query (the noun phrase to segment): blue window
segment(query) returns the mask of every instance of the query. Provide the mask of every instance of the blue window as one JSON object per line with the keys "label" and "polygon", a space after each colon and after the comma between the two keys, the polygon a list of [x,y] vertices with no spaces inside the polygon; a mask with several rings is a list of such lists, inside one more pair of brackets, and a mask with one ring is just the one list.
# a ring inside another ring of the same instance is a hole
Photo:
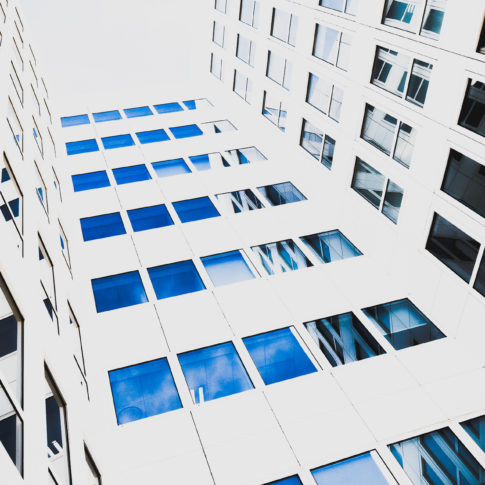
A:
{"label": "blue window", "polygon": [[209,158],[209,154],[202,154],[204,155],[190,156],[189,158],[197,170],[200,171],[210,170],[211,168],[210,160]]}
{"label": "blue window", "polygon": [[62,127],[67,127],[72,126],[89,124],[90,123],[89,118],[87,114],[83,114],[81,115],[72,116],[66,117],[62,117],[61,119],[61,123]]}
{"label": "blue window", "polygon": [[138,107],[134,108],[124,109],[124,112],[127,117],[127,118],[140,117],[153,115],[152,111],[151,110],[148,106],[144,106],[142,107]]}
{"label": "blue window", "polygon": [[308,322],[304,324],[310,335],[333,367],[386,353],[363,324],[357,318],[352,312],[337,315]]}
{"label": "blue window", "polygon": [[479,417],[468,420],[462,423],[461,424],[466,431],[482,450],[485,452],[485,416],[479,416]]}
{"label": "blue window", "polygon": [[126,273],[115,275],[94,279],[91,281],[97,310],[98,313],[111,310],[139,304],[143,303],[148,301],[138,270]]}
{"label": "blue window", "polygon": [[71,142],[67,142],[66,145],[67,155],[73,155],[92,152],[99,151],[99,148],[96,139],[89,139],[85,140]]}
{"label": "blue window", "polygon": [[270,204],[274,206],[306,200],[306,197],[290,182],[281,183],[257,188],[261,194],[267,199]]}
{"label": "blue window", "polygon": [[239,250],[228,252],[201,258],[203,264],[214,286],[219,286],[255,278],[255,277]]}
{"label": "blue window", "polygon": [[182,406],[167,359],[164,358],[115,370],[108,372],[118,425],[123,424],[181,408]]}
{"label": "blue window", "polygon": [[138,139],[141,144],[145,144],[164,141],[169,140],[169,138],[164,129],[158,129],[154,130],[142,132],[137,132],[136,135]]}
{"label": "blue window", "polygon": [[379,485],[388,485],[389,483],[384,477],[370,453],[367,453],[357,456],[312,470],[313,477],[318,485],[349,485],[353,483]]}
{"label": "blue window", "polygon": [[148,268],[148,272],[158,300],[189,293],[200,291],[206,289],[192,261],[189,260],[155,267]]}
{"label": "blue window", "polygon": [[252,251],[259,257],[261,263],[269,275],[290,271],[306,267],[314,266],[302,252],[293,240],[286,240],[252,247]]}
{"label": "blue window", "polygon": [[110,186],[110,183],[106,171],[102,170],[104,171],[99,171],[87,173],[82,174],[72,175],[73,186],[75,192],[94,189],[99,188]]}
{"label": "blue window", "polygon": [[314,252],[324,263],[340,260],[361,255],[362,253],[338,230],[331,231],[305,236],[301,238]]}
{"label": "blue window", "polygon": [[171,102],[173,103],[168,103],[156,105],[154,107],[156,111],[160,114],[173,112],[182,111],[183,109],[180,105],[180,104],[176,102]]}
{"label": "blue window", "polygon": [[122,135],[118,135],[106,137],[103,137],[102,140],[103,145],[106,150],[118,148],[122,147],[126,147],[135,145],[135,144],[130,134],[124,134]]}
{"label": "blue window", "polygon": [[111,110],[113,111],[109,111],[93,113],[94,121],[98,123],[99,122],[103,122],[115,120],[118,120],[122,118],[120,112],[117,110]]}
{"label": "blue window", "polygon": [[220,215],[209,197],[201,197],[199,198],[186,200],[173,203],[173,206],[182,223],[183,223],[216,217]]}
{"label": "blue window", "polygon": [[80,219],[84,242],[87,241],[125,234],[126,233],[121,216],[119,212],[112,213]]}
{"label": "blue window", "polygon": [[169,160],[164,161],[154,162],[153,161],[152,165],[158,177],[161,178],[181,174],[187,173],[191,173],[190,169],[182,158],[177,159]]}
{"label": "blue window", "polygon": [[199,127],[195,124],[188,125],[169,128],[175,138],[178,139],[202,135],[203,133]]}
{"label": "blue window", "polygon": [[301,481],[297,475],[295,475],[290,477],[279,480],[265,484],[268,485],[301,485]]}
{"label": "blue window", "polygon": [[113,173],[117,183],[119,185],[140,181],[152,179],[146,167],[143,163],[139,165],[137,165],[126,167],[117,168],[113,169]]}
{"label": "blue window", "polygon": [[181,354],[178,357],[183,372],[193,400],[196,404],[245,391],[253,388],[252,383],[238,355],[232,342],[225,343]]}
{"label": "blue window", "polygon": [[371,319],[378,329],[397,351],[398,350],[446,337],[408,298],[396,301],[369,307],[362,311]]}
{"label": "blue window", "polygon": [[243,341],[263,380],[266,385],[308,374],[316,371],[316,368],[302,348],[289,328],[282,329],[250,337],[244,338]]}
{"label": "blue window", "polygon": [[134,231],[137,232],[155,228],[168,226],[174,224],[165,205],[162,204],[153,206],[129,210],[127,212],[129,218]]}
{"label": "blue window", "polygon": [[194,110],[200,108],[208,107],[212,106],[212,105],[208,99],[204,98],[199,98],[201,99],[183,101],[183,103],[189,111],[190,110]]}

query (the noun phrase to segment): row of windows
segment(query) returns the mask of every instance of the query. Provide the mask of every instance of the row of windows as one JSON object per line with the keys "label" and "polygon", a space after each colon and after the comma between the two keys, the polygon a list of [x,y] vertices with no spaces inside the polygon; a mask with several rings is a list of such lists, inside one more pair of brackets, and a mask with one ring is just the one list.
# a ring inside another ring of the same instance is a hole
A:
{"label": "row of windows", "polygon": [[[147,302],[147,296],[138,270],[131,272],[94,279],[92,285],[96,308],[98,313]],[[148,268],[148,274],[158,300],[206,289],[193,261],[188,260],[156,267]],[[203,266],[212,284],[216,287],[255,278],[256,273],[242,249],[200,258]],[[262,266],[269,275],[295,270],[312,264],[293,240],[286,240],[259,246],[254,246],[252,250],[259,258]],[[339,231],[333,231],[305,236],[301,238],[304,245],[317,261],[324,263],[332,262],[361,255],[360,251]]]}
{"label": "row of windows", "polygon": [[[229,120],[214,121],[201,123],[200,126],[193,124],[168,128],[174,139],[181,139],[191,137],[237,130]],[[85,140],[70,142],[66,143],[67,155],[73,155],[99,151],[98,141],[94,138]],[[135,142],[131,134],[123,134],[100,138],[105,150],[120,148],[124,147],[135,146]],[[170,140],[171,138],[164,129],[158,129],[149,131],[137,132],[136,135],[140,144],[146,144]]]}
{"label": "row of windows", "polygon": [[[206,98],[195,99],[178,102],[171,102],[152,106],[157,114],[162,114],[176,112],[187,110],[192,110],[206,108],[214,105]],[[91,120],[89,114],[82,114],[73,116],[61,117],[61,123],[62,127],[76,126],[81,125],[90,124]],[[109,110],[111,111],[97,112],[91,114],[94,123],[98,123],[123,119],[121,112],[118,110]],[[150,106],[142,106],[140,107],[130,108],[122,110],[126,118],[150,116],[155,113]]]}

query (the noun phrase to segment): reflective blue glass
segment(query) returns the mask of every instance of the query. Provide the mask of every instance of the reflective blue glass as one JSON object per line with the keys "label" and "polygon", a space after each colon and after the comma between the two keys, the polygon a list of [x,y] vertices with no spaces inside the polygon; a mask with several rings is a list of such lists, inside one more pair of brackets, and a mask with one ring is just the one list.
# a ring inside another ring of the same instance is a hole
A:
{"label": "reflective blue glass", "polygon": [[297,475],[294,475],[294,476],[271,482],[265,485],[301,485],[301,481]]}
{"label": "reflective blue glass", "polygon": [[371,319],[378,329],[391,344],[397,350],[417,345],[446,337],[410,300],[406,299],[396,301],[362,309],[369,319]]}
{"label": "reflective blue glass", "polygon": [[182,223],[183,223],[216,217],[220,215],[209,197],[201,197],[199,198],[186,200],[182,201],[174,202],[173,206]]}
{"label": "reflective blue glass", "polygon": [[285,328],[270,332],[245,338],[244,337],[243,341],[263,380],[266,385],[308,374],[316,371],[316,368],[302,348],[289,328]]}
{"label": "reflective blue glass", "polygon": [[169,140],[169,138],[164,129],[158,129],[154,130],[142,132],[137,132],[136,135],[138,139],[141,144],[145,144],[164,141]]}
{"label": "reflective blue glass", "polygon": [[156,105],[154,107],[156,111],[160,114],[173,112],[182,111],[183,109],[180,105],[180,104],[176,102],[171,102],[173,103],[168,103]]}
{"label": "reflective blue glass", "polygon": [[88,241],[98,239],[124,234],[126,233],[121,216],[119,212],[112,213],[80,219],[80,222],[84,241]]}
{"label": "reflective blue glass", "polygon": [[152,165],[158,177],[161,178],[181,174],[187,173],[191,173],[190,169],[182,158],[177,159],[169,160],[164,161],[154,162],[153,161]]}
{"label": "reflective blue glass", "polygon": [[153,115],[152,111],[151,110],[148,106],[144,106],[142,107],[138,107],[126,109],[124,109],[124,112],[127,118],[140,117]]}
{"label": "reflective blue glass", "polygon": [[87,114],[84,114],[80,115],[65,117],[61,117],[61,123],[62,127],[66,127],[80,125],[88,124],[90,123],[89,118]]}
{"label": "reflective blue glass", "polygon": [[191,161],[197,170],[200,171],[210,170],[211,166],[209,156],[208,154],[202,154],[204,155],[191,156],[189,157]]}
{"label": "reflective blue glass", "polygon": [[113,169],[113,173],[116,181],[118,185],[147,180],[152,179],[148,171],[146,166],[143,164],[131,166]]}
{"label": "reflective blue glass", "polygon": [[171,218],[165,205],[162,204],[153,206],[129,210],[127,212],[129,218],[134,231],[137,232],[162,227],[168,226],[173,224],[172,218]]}
{"label": "reflective blue glass", "polygon": [[285,182],[283,183],[275,184],[262,187],[258,187],[259,192],[266,198],[271,205],[281,205],[295,202],[299,201],[306,200],[306,197],[290,182]]}
{"label": "reflective blue glass", "polygon": [[188,137],[199,136],[203,134],[200,128],[195,124],[181,126],[169,128],[175,138],[179,139]]}
{"label": "reflective blue glass", "polygon": [[109,376],[118,425],[123,424],[181,408],[182,406],[167,359],[165,358],[110,371]]}
{"label": "reflective blue glass", "polygon": [[102,138],[102,142],[105,149],[113,149],[123,147],[131,146],[135,145],[135,144],[130,134],[125,134],[121,135],[117,135]]}
{"label": "reflective blue glass", "polygon": [[126,273],[99,278],[91,280],[96,307],[98,313],[115,309],[147,302],[148,301],[138,270]]}
{"label": "reflective blue glass", "polygon": [[255,278],[255,277],[239,250],[229,252],[200,258],[214,286],[219,286]]}
{"label": "reflective blue glass", "polygon": [[261,263],[269,275],[296,270],[301,268],[313,266],[306,256],[302,252],[293,240],[285,240],[252,247],[252,251],[259,257]]}
{"label": "reflective blue glass", "polygon": [[461,423],[463,427],[480,448],[485,452],[485,415],[474,418]]}
{"label": "reflective blue glass", "polygon": [[187,109],[191,110],[195,110],[196,108],[196,101],[194,100],[186,100],[188,101],[183,101],[183,103],[187,108]]}
{"label": "reflective blue glass", "polygon": [[325,263],[344,259],[361,255],[362,253],[338,230],[334,230],[326,232],[305,236],[301,238],[314,252]]}
{"label": "reflective blue glass", "polygon": [[103,122],[115,120],[118,120],[122,118],[120,112],[117,110],[114,110],[110,111],[94,113],[93,112],[94,121],[97,122]]}
{"label": "reflective blue glass", "polygon": [[101,171],[86,173],[82,174],[72,175],[73,187],[75,192],[94,189],[99,188],[110,186],[110,183],[106,171]]}
{"label": "reflective blue glass", "polygon": [[318,485],[389,485],[389,483],[385,478],[372,457],[369,452],[361,455],[354,457],[316,469],[311,472],[317,484]]}
{"label": "reflective blue glass", "polygon": [[183,372],[193,400],[197,404],[248,390],[253,388],[251,381],[236,351],[232,342],[225,343],[181,354],[178,357]]}
{"label": "reflective blue glass", "polygon": [[67,142],[66,145],[67,155],[72,155],[92,152],[99,151],[99,148],[96,139],[87,139],[89,140],[84,140],[72,142]]}
{"label": "reflective blue glass", "polygon": [[157,299],[162,299],[189,293],[200,291],[206,289],[192,261],[189,260],[155,267],[148,268],[148,273],[155,291]]}

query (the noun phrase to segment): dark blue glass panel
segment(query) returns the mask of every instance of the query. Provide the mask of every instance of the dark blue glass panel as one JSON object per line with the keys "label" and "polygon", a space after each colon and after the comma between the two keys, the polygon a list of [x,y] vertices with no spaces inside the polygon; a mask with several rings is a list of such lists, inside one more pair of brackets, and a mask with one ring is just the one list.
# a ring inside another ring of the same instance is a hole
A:
{"label": "dark blue glass panel", "polygon": [[168,226],[174,224],[165,205],[164,204],[130,210],[127,211],[127,213],[134,231],[137,232],[155,228]]}
{"label": "dark blue glass panel", "polygon": [[120,112],[117,110],[114,110],[110,111],[94,113],[93,112],[94,121],[97,122],[103,122],[115,120],[118,120],[122,118]]}
{"label": "dark blue glass panel", "polygon": [[179,361],[193,399],[196,404],[245,391],[254,388],[232,342],[222,344],[184,353],[178,356]]}
{"label": "dark blue glass panel", "polygon": [[266,198],[271,205],[281,205],[295,202],[299,201],[306,200],[306,197],[290,182],[286,182],[282,183],[261,187],[258,187],[258,189],[262,195]]}
{"label": "dark blue glass panel", "polygon": [[182,223],[183,223],[216,217],[220,215],[208,196],[199,198],[176,202],[172,204],[177,213]]}
{"label": "dark blue glass panel", "polygon": [[361,255],[362,254],[339,230],[335,230],[322,233],[305,236],[301,238],[320,258],[325,263],[344,259]]}
{"label": "dark blue glass panel", "polygon": [[118,135],[107,137],[102,138],[102,142],[105,149],[113,149],[122,147],[126,147],[135,145],[135,144],[130,134],[124,134],[122,135]]}
{"label": "dark blue glass panel", "polygon": [[196,124],[188,125],[170,128],[170,130],[175,138],[179,139],[188,137],[199,136],[203,134],[200,128]]}
{"label": "dark blue glass panel", "polygon": [[99,148],[96,139],[87,139],[89,140],[84,140],[72,142],[67,142],[66,145],[67,155],[72,155],[92,152],[99,151]]}
{"label": "dark blue glass panel", "polygon": [[164,141],[169,140],[169,138],[164,129],[158,129],[154,130],[142,132],[137,132],[136,135],[138,139],[141,144],[145,144]]}
{"label": "dark blue glass panel", "polygon": [[74,175],[72,176],[73,186],[75,192],[94,189],[99,188],[110,186],[110,183],[106,171],[102,171]]}
{"label": "dark blue glass panel", "polygon": [[16,319],[13,314],[0,319],[0,359],[18,350],[18,324]]}
{"label": "dark blue glass panel", "polygon": [[484,416],[480,416],[461,423],[462,426],[482,450],[485,452],[485,414]]}
{"label": "dark blue glass panel", "polygon": [[255,277],[239,250],[229,252],[200,258],[214,285],[215,286],[219,286],[255,278]]}
{"label": "dark blue glass panel", "polygon": [[301,481],[297,475],[294,475],[294,476],[271,482],[265,485],[301,485]]}
{"label": "dark blue glass panel", "polygon": [[144,106],[142,107],[138,107],[126,109],[124,109],[124,112],[127,118],[149,116],[153,114],[151,110],[148,106]]}
{"label": "dark blue glass panel", "polygon": [[115,275],[94,279],[91,281],[97,310],[98,313],[115,309],[147,302],[148,300],[138,271],[131,272]]}
{"label": "dark blue glass panel", "polygon": [[161,359],[115,370],[109,372],[109,377],[117,419],[119,425],[178,409],[182,406],[167,359]]}
{"label": "dark blue glass panel", "polygon": [[90,123],[89,118],[87,114],[84,114],[80,115],[65,117],[61,117],[61,123],[62,127],[67,127],[72,126],[89,124]]}
{"label": "dark blue glass panel", "polygon": [[190,169],[182,158],[178,158],[180,159],[169,160],[157,162],[153,162],[152,165],[159,178],[161,178],[175,175],[187,173],[191,173]]}
{"label": "dark blue glass panel", "polygon": [[389,485],[389,483],[384,477],[382,473],[376,464],[369,452],[361,455],[354,457],[335,463],[311,471],[317,485],[348,485],[352,484],[373,485]]}
{"label": "dark blue glass panel", "polygon": [[191,110],[195,110],[196,108],[196,101],[194,100],[186,100],[188,101],[183,101],[183,103],[187,108],[187,109]]}
{"label": "dark blue glass panel", "polygon": [[316,371],[315,367],[296,339],[289,328],[286,328],[250,337],[244,338],[243,341],[263,380],[266,385],[308,374]]}
{"label": "dark blue glass panel", "polygon": [[[16,463],[16,458],[17,448],[19,444],[17,441],[17,418],[14,413],[13,415],[0,419],[0,442],[11,459],[14,464]],[[7,396],[1,395],[5,393],[0,388],[0,394],[4,400]],[[6,406],[10,407],[9,404]]]}
{"label": "dark blue glass panel", "polygon": [[154,107],[158,114],[168,113],[172,112],[183,111],[183,109],[180,105],[180,104],[176,102],[171,102],[173,103],[168,103],[156,105]]}
{"label": "dark blue glass panel", "polygon": [[152,179],[145,165],[141,164],[132,166],[113,169],[113,173],[116,181],[118,185],[140,181]]}
{"label": "dark blue glass panel", "polygon": [[205,287],[192,261],[189,260],[156,267],[148,268],[148,272],[158,300],[162,299],[203,290]]}
{"label": "dark blue glass panel", "polygon": [[80,220],[84,241],[88,241],[98,239],[124,234],[126,233],[121,216],[119,212],[107,214],[92,217],[84,218]]}

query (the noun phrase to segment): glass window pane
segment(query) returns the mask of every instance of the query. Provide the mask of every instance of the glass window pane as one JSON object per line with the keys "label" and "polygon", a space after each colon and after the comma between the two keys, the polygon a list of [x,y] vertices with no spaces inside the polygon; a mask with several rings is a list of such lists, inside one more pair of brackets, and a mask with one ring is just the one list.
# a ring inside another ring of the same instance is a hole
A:
{"label": "glass window pane", "polygon": [[339,46],[340,36],[340,31],[318,24],[316,26],[316,32],[315,41],[312,55],[333,65],[336,65]]}
{"label": "glass window pane", "polygon": [[113,169],[113,174],[118,185],[147,180],[152,179],[145,165],[141,165],[137,165],[126,167],[117,168]]}
{"label": "glass window pane", "polygon": [[200,291],[206,289],[192,261],[189,260],[155,267],[148,268],[148,273],[155,291],[158,300],[189,293]]}
{"label": "glass window pane", "polygon": [[83,237],[84,241],[94,240],[124,234],[126,233],[121,216],[119,212],[85,218],[80,220]]}
{"label": "glass window pane", "polygon": [[440,34],[447,4],[447,0],[428,0],[425,11],[423,20],[423,24],[421,32],[421,35],[427,37],[434,39],[438,39]]}
{"label": "glass window pane", "polygon": [[127,109],[124,109],[124,112],[127,118],[140,117],[153,115],[152,111],[151,110],[148,106],[143,106],[145,107],[139,107]]}
{"label": "glass window pane", "polygon": [[324,232],[302,237],[301,239],[305,242],[324,263],[341,260],[346,258],[358,256],[362,254],[339,230],[334,230],[332,231]]}
{"label": "glass window pane", "polygon": [[293,240],[285,240],[283,241],[254,246],[250,249],[258,256],[261,263],[269,275],[290,271],[306,267],[314,266],[302,252]]}
{"label": "glass window pane", "polygon": [[101,171],[74,175],[72,176],[73,186],[75,192],[94,189],[99,188],[110,186],[110,183],[106,171]]}
{"label": "glass window pane", "polygon": [[423,107],[425,102],[433,65],[418,60],[414,60],[410,81],[407,92],[406,99],[414,104]]}
{"label": "glass window pane", "polygon": [[254,65],[254,48],[253,44],[251,40],[245,37],[238,33],[237,41],[237,45],[236,56],[244,62],[250,65]]}
{"label": "glass window pane", "polygon": [[332,96],[332,84],[329,82],[319,77],[314,74],[310,73],[309,76],[309,81],[306,101],[313,106],[325,114],[327,114],[329,109],[331,94]]}
{"label": "glass window pane", "polygon": [[458,228],[439,215],[435,214],[426,246],[427,250],[469,284],[474,265],[477,259],[480,244]]}
{"label": "glass window pane", "polygon": [[147,302],[148,301],[138,270],[126,273],[99,278],[91,280],[96,307],[98,313],[115,309]]}
{"label": "glass window pane", "polygon": [[73,126],[89,124],[90,122],[89,118],[87,114],[84,114],[80,115],[65,117],[61,117],[61,123],[62,127],[66,127]]}
{"label": "glass window pane", "polygon": [[136,135],[138,139],[141,144],[145,144],[164,141],[169,140],[169,137],[163,129],[154,130],[142,132],[137,132]]}
{"label": "glass window pane", "polygon": [[300,145],[317,160],[320,160],[321,153],[322,149],[323,139],[323,131],[304,119],[302,127],[302,132]]}
{"label": "glass window pane", "polygon": [[251,190],[247,189],[238,191],[225,193],[216,195],[220,205],[222,205],[224,209],[223,210],[228,213],[237,213],[255,210],[263,208],[263,205]]}
{"label": "glass window pane", "polygon": [[160,114],[174,112],[182,111],[183,109],[178,102],[172,102],[170,103],[160,104],[154,106],[155,110]]}
{"label": "glass window pane", "polygon": [[93,113],[94,121],[97,122],[103,122],[115,120],[118,120],[122,118],[120,113],[117,109],[112,111],[108,111],[104,112]]}
{"label": "glass window pane", "polygon": [[482,136],[485,136],[485,83],[469,78],[468,85],[459,119],[459,125],[460,125]]}
{"label": "glass window pane", "polygon": [[298,476],[294,474],[294,476],[275,481],[267,484],[265,485],[302,485],[300,480]]}
{"label": "glass window pane", "polygon": [[118,425],[123,424],[181,408],[182,406],[167,359],[165,358],[110,371],[109,377]]}
{"label": "glass window pane", "polygon": [[340,88],[334,85],[333,89],[331,101],[330,106],[329,117],[338,122],[340,119],[341,107],[342,107],[344,91]]}
{"label": "glass window pane", "polygon": [[410,57],[382,47],[377,47],[376,55],[372,78],[372,83],[389,92],[400,97],[402,97],[411,61]]}
{"label": "glass window pane", "polygon": [[283,85],[284,81],[286,65],[286,59],[271,51],[269,51],[268,58],[267,77],[271,79],[280,85]]}
{"label": "glass window pane", "polygon": [[397,123],[397,119],[370,105],[367,104],[364,118],[364,122],[361,135],[363,139],[388,155],[391,154]]}
{"label": "glass window pane", "polygon": [[372,204],[375,207],[379,209],[382,196],[384,190],[385,178],[382,174],[358,158],[357,157],[352,184],[352,188]]}
{"label": "glass window pane", "polygon": [[327,135],[325,135],[324,144],[322,152],[322,158],[321,163],[330,169],[332,165],[336,141]]}
{"label": "glass window pane", "polygon": [[153,206],[129,210],[127,212],[131,224],[134,232],[144,231],[145,230],[168,226],[174,224],[165,205],[162,204]]}
{"label": "glass window pane", "polygon": [[289,328],[286,328],[254,336],[244,338],[243,341],[261,376],[266,385],[297,377],[311,373],[317,370],[313,363],[304,351]]}
{"label": "glass window pane", "polygon": [[124,134],[122,135],[118,135],[106,137],[102,138],[103,145],[106,150],[136,145],[130,134]]}
{"label": "glass window pane", "polygon": [[313,339],[333,367],[361,360],[378,355],[385,354],[384,350],[367,329],[357,318],[353,313],[350,312],[305,323],[304,325]]}
{"label": "glass window pane", "polygon": [[216,153],[205,154],[201,155],[191,156],[189,158],[192,163],[198,171],[202,171],[209,170],[215,168],[224,166],[223,159],[220,153],[216,152]]}
{"label": "glass window pane", "polygon": [[446,337],[410,300],[406,299],[396,301],[366,308],[362,310],[369,319],[375,324],[378,329],[397,351],[398,350]]}
{"label": "glass window pane", "polygon": [[384,13],[384,24],[407,31],[413,32],[417,32],[419,20],[419,13],[423,0],[387,0]]}
{"label": "glass window pane", "polygon": [[320,0],[320,6],[340,11],[343,11],[344,3],[345,5],[345,0]]}
{"label": "glass window pane", "polygon": [[182,223],[217,217],[220,215],[209,197],[200,197],[200,198],[185,200],[186,201],[173,202],[173,206]]}
{"label": "glass window pane", "polygon": [[245,148],[229,150],[224,152],[224,157],[231,163],[229,164],[234,166],[257,162],[264,160],[266,160],[266,158],[257,148],[253,147],[249,147]]}
{"label": "glass window pane", "polygon": [[255,278],[255,277],[239,250],[229,252],[205,257],[204,256],[201,260],[214,286],[219,286]]}
{"label": "glass window pane", "polygon": [[471,419],[461,423],[461,425],[467,432],[482,450],[485,452],[485,416],[479,416],[479,417]]}
{"label": "glass window pane", "polygon": [[176,139],[198,136],[202,135],[203,133],[199,127],[194,124],[189,125],[169,128],[171,132]]}
{"label": "glass window pane", "polygon": [[232,342],[225,343],[181,354],[178,357],[183,372],[194,403],[197,404],[245,391],[253,388],[252,383],[236,351]]}
{"label": "glass window pane", "polygon": [[66,145],[67,155],[73,155],[92,152],[99,151],[99,148],[96,139],[89,139],[87,140],[78,141],[72,142],[67,142]]}
{"label": "glass window pane", "polygon": [[401,122],[395,147],[393,158],[400,163],[406,167],[409,168],[412,158],[414,147],[416,135],[416,130],[410,126],[405,123]]}
{"label": "glass window pane", "polygon": [[271,35],[276,38],[288,44],[289,40],[290,32],[291,14],[285,11],[273,7],[273,19],[271,31]]}
{"label": "glass window pane", "polygon": [[23,424],[2,385],[0,383],[0,405],[2,410],[0,420],[0,441],[8,455],[19,471],[22,475],[23,463],[23,445],[22,441],[23,433]]}
{"label": "glass window pane", "polygon": [[337,67],[345,71],[347,71],[350,60],[351,54],[350,56],[353,36],[345,32],[342,32],[339,48],[337,63],[336,62]]}
{"label": "glass window pane", "polygon": [[485,254],[482,258],[477,274],[474,285],[474,288],[483,296],[485,296]]}
{"label": "glass window pane", "polygon": [[306,197],[290,182],[285,182],[283,183],[275,184],[262,187],[258,187],[259,192],[263,195],[270,204],[274,206],[306,200]]}
{"label": "glass window pane", "polygon": [[397,225],[398,218],[403,196],[403,189],[389,179],[382,209],[382,213],[387,217],[393,222]]}
{"label": "glass window pane", "polygon": [[159,178],[161,178],[180,174],[191,173],[190,169],[182,158],[177,159],[155,162],[151,164],[156,173]]}

